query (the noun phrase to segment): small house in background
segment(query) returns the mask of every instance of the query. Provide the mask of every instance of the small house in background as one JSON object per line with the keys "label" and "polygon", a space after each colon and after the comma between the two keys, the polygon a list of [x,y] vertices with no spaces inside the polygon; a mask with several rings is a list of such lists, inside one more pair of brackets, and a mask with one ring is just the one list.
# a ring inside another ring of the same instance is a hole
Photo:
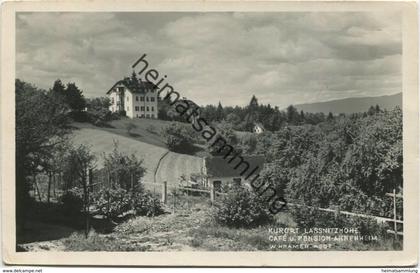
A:
{"label": "small house in background", "polygon": [[253,132],[259,134],[264,132],[265,130],[264,126],[260,123],[255,123],[253,128]]}
{"label": "small house in background", "polygon": [[222,185],[227,185],[232,186],[244,184],[245,179],[251,172],[252,174],[251,179],[256,175],[263,169],[264,161],[264,156],[243,156],[244,162],[248,162],[249,166],[248,170],[241,176],[241,172],[243,172],[245,164],[242,165],[235,169],[235,165],[239,163],[239,159],[236,159],[230,163],[228,162],[230,158],[229,156],[226,160],[223,156],[204,157],[203,172],[205,178],[203,182],[205,187],[210,188],[213,184],[217,192],[221,190]]}

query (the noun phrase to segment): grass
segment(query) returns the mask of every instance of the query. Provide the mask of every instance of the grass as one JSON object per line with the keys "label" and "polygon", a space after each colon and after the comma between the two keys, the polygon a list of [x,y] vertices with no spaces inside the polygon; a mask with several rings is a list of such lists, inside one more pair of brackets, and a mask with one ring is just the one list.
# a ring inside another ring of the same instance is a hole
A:
{"label": "grass", "polygon": [[[165,140],[161,134],[162,129],[170,123],[169,121],[166,121],[154,119],[132,119],[123,117],[121,119],[108,122],[108,126],[104,127],[97,127],[91,124],[87,123],[74,123],[73,125],[78,128],[86,128],[97,129],[115,134],[126,137],[149,144],[163,148],[166,148]],[[132,123],[134,127],[128,134],[127,129],[127,124]]]}
{"label": "grass", "polygon": [[[269,228],[290,227],[297,227],[291,215],[286,211],[276,215],[273,223],[250,229],[242,228],[231,228],[217,224],[211,217],[212,210],[208,202],[208,198],[197,196],[183,196],[178,199],[175,213],[168,213],[154,217],[139,216],[128,220],[118,225],[111,233],[103,234],[91,232],[86,239],[83,232],[70,232],[66,229],[67,235],[63,234],[66,238],[49,238],[55,241],[45,241],[40,238],[40,242],[22,245],[23,249],[38,251],[59,249],[66,251],[303,251],[320,251],[312,246],[306,249],[294,248],[279,249],[271,246],[284,243],[271,241]],[[365,243],[359,241],[355,242],[330,242],[333,246],[326,250],[333,251],[402,250],[402,241],[394,241],[392,235],[381,238],[377,241]],[[293,242],[287,242],[292,246],[299,246],[302,242]],[[172,204],[168,201],[167,211],[172,212]],[[36,227],[36,230],[45,229],[45,225]],[[303,235],[304,231],[300,229],[298,235]],[[51,225],[50,229],[57,228]]]}
{"label": "grass", "polygon": [[[137,140],[146,143],[161,147],[166,148],[165,140],[161,133],[163,128],[171,123],[170,121],[167,121],[155,119],[138,119],[122,118],[119,120],[114,120],[108,123],[113,128],[105,128],[105,130],[109,130],[111,132],[125,136],[133,137]],[[135,125],[135,128],[131,130],[131,136],[127,132],[127,128],[126,130],[127,123],[131,123]]]}
{"label": "grass", "polygon": [[74,131],[72,139],[76,145],[81,144],[86,144],[97,157],[97,169],[101,169],[103,166],[103,154],[112,152],[114,140],[118,142],[118,147],[120,151],[129,155],[133,154],[138,158],[143,160],[143,165],[146,169],[144,180],[150,183],[154,183],[154,174],[160,158],[167,152],[167,149],[146,143],[136,140],[132,138],[108,132],[101,129],[93,128],[83,128]]}
{"label": "grass", "polygon": [[121,251],[125,252],[134,251],[146,251],[150,248],[146,245],[141,244],[121,238],[117,238],[112,236],[101,235],[93,232],[91,232],[86,239],[85,234],[79,233],[74,233],[69,237],[63,240],[63,242],[66,251]]}
{"label": "grass", "polygon": [[[97,166],[99,170],[103,165],[103,153],[109,153],[113,148],[113,142],[117,140],[119,149],[123,153],[130,154],[134,153],[137,157],[143,159],[143,164],[146,169],[144,181],[150,183],[167,181],[170,184],[177,185],[179,177],[182,175],[188,176],[193,173],[200,173],[202,168],[202,161],[200,157],[172,152],[169,152],[162,142],[161,137],[153,133],[153,129],[159,131],[161,127],[168,123],[166,121],[142,119],[123,119],[111,122],[111,125],[116,128],[106,128],[98,127],[85,123],[75,123],[74,126],[80,129],[74,131],[73,136],[73,142],[76,144],[85,144],[89,146],[92,151],[97,157],[98,161]],[[132,122],[136,124],[137,128],[132,130],[131,136],[125,131],[124,122]],[[155,125],[154,129],[150,128]]]}
{"label": "grass", "polygon": [[270,242],[268,238],[268,232],[263,229],[265,228],[243,229],[238,229],[225,227],[209,223],[193,230],[189,233],[192,238],[190,242],[193,247],[198,247],[206,251],[246,251],[269,250]]}

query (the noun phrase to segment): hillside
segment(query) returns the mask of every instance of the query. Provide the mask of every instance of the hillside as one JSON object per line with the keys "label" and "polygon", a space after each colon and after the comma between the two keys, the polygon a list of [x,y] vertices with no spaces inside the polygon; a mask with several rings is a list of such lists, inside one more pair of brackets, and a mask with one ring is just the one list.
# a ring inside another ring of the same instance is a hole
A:
{"label": "hillside", "polygon": [[382,109],[386,109],[390,110],[397,106],[402,107],[402,93],[398,93],[396,94],[387,96],[369,97],[346,98],[346,99],[335,100],[323,102],[303,104],[294,105],[299,111],[303,110],[305,112],[320,112],[327,113],[331,112],[335,114],[344,113],[350,113],[363,112],[368,110],[370,106],[379,105]]}
{"label": "hillside", "polygon": [[[150,183],[168,181],[169,184],[178,184],[178,178],[182,175],[188,176],[192,173],[197,173],[201,171],[202,162],[201,158],[193,156],[170,152],[163,146],[163,140],[156,136],[154,137],[154,141],[160,145],[154,145],[138,140],[146,138],[145,130],[142,130],[143,127],[136,128],[136,131],[142,134],[142,138],[137,136],[131,137],[125,136],[122,134],[129,134],[120,129],[94,127],[88,124],[75,124],[78,129],[73,132],[72,139],[75,145],[82,144],[86,144],[97,157],[97,169],[103,168],[103,153],[108,153],[112,151],[114,141],[118,141],[118,146],[120,151],[129,155],[133,153],[139,158],[143,159],[143,163],[146,170],[144,181]],[[111,131],[120,132],[118,134]],[[148,138],[150,143],[152,138]]]}

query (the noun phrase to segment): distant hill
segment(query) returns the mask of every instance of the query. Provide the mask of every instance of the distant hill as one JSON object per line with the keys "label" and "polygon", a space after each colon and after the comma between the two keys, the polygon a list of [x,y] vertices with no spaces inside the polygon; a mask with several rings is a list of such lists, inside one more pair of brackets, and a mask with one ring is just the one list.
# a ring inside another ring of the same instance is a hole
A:
{"label": "distant hill", "polygon": [[344,113],[350,113],[363,112],[367,111],[372,104],[373,106],[378,105],[383,109],[392,109],[396,106],[402,107],[402,93],[398,93],[393,95],[373,97],[359,97],[342,99],[323,102],[303,104],[294,105],[299,111],[303,110],[305,112],[322,112],[327,113],[331,112],[335,114]]}

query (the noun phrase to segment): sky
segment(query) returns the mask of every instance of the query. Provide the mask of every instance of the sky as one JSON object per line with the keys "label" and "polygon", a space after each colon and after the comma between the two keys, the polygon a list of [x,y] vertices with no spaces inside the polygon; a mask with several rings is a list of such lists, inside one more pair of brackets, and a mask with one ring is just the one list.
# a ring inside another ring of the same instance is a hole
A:
{"label": "sky", "polygon": [[283,108],[288,105],[324,101],[352,97],[391,95],[402,91],[402,69],[401,14],[397,12],[346,12],[322,13],[298,12],[236,13],[232,12],[182,13],[153,12],[131,13],[81,13],[37,12],[16,14],[16,77],[48,90],[56,79],[61,79],[64,83],[75,82],[87,97],[105,96],[115,82],[132,73],[132,64],[144,53],[151,69],[155,68],[161,76],[167,75],[165,81],[173,86],[181,95],[193,100],[199,105],[216,104],[221,101],[222,105],[247,105],[254,93],[261,103]]}

